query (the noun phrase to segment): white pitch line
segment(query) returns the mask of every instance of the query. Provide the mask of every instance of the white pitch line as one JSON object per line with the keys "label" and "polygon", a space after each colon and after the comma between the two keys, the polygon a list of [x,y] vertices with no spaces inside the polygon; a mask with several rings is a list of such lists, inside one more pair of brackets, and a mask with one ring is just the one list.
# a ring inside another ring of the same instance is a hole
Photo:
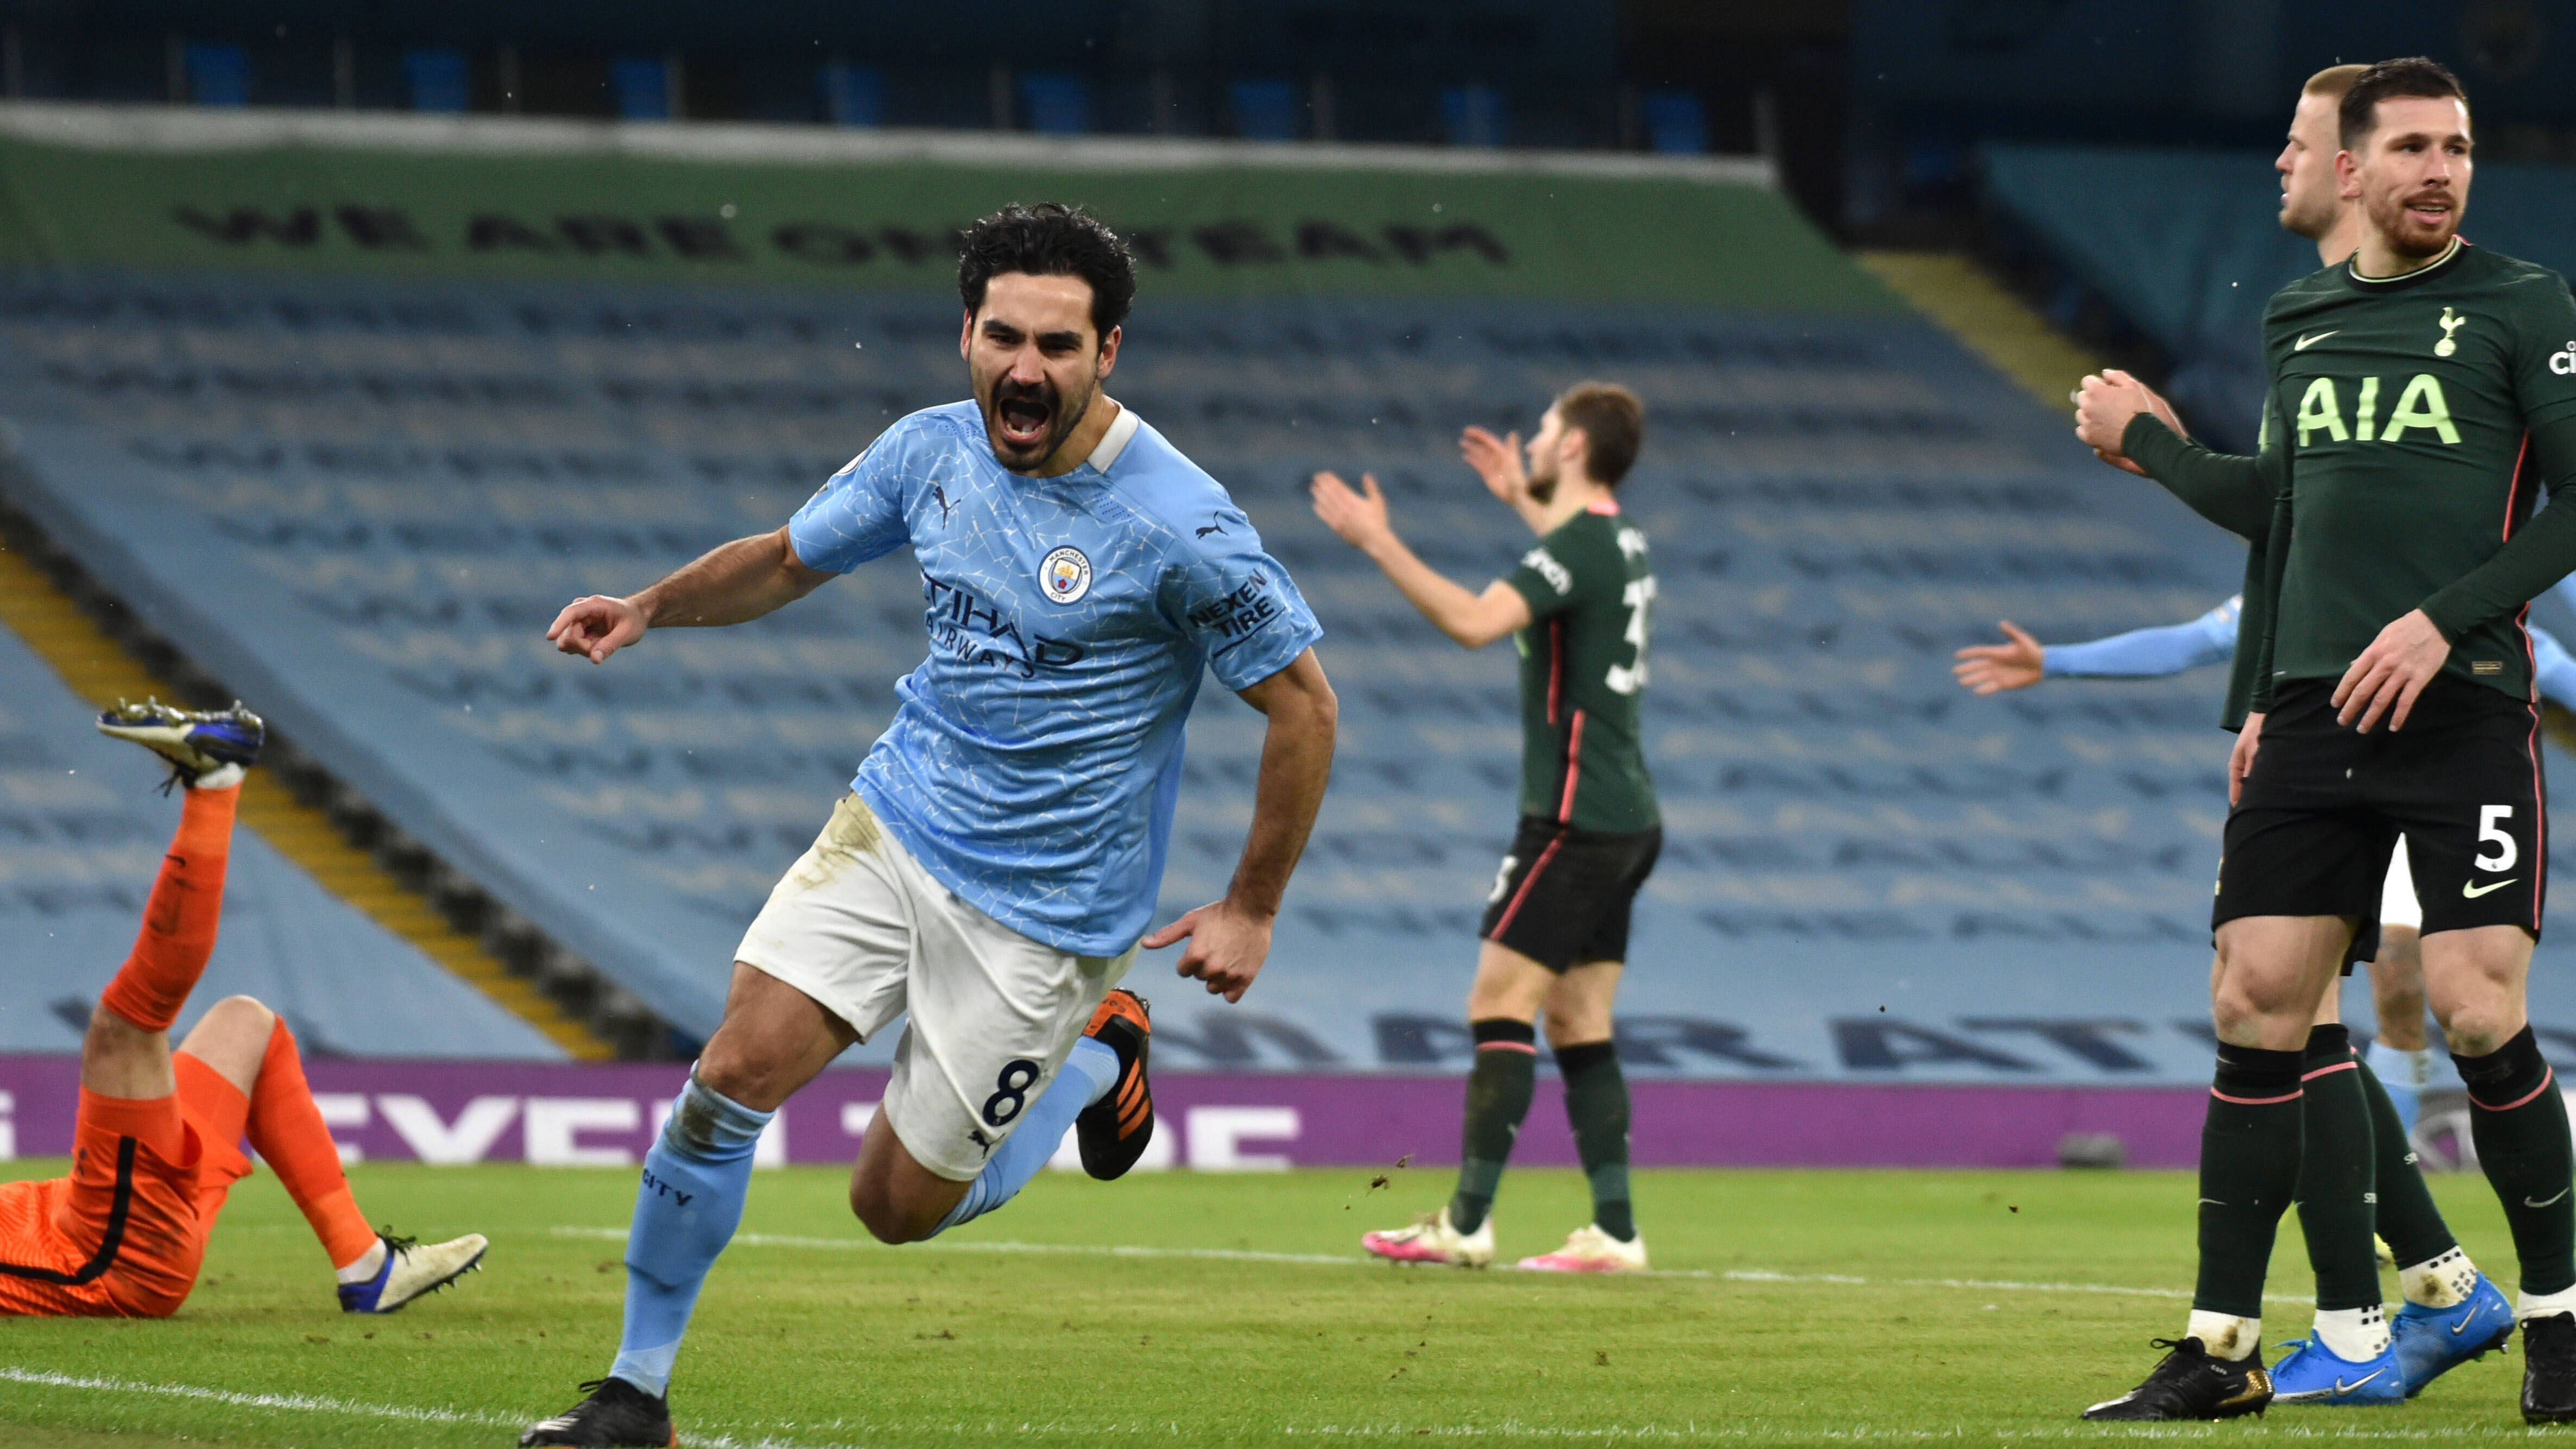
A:
{"label": "white pitch line", "polygon": [[[1790,1273],[1759,1269],[1730,1270],[1655,1270],[1627,1276],[1782,1285],[1819,1285],[2101,1295],[2184,1301],[2192,1295],[2182,1290],[2101,1284],[1948,1278],[1875,1278],[1835,1273]],[[1053,1255],[1255,1262],[1327,1266],[1371,1266],[1377,1260],[1357,1255],[1305,1254],[1202,1248],[1114,1245],[1037,1244],[1013,1241],[937,1243],[935,1251],[1027,1255]],[[862,1239],[743,1233],[730,1240],[742,1245],[836,1251],[876,1250],[884,1245]],[[547,1230],[554,1236],[624,1242],[629,1230],[619,1227],[566,1225]],[[2287,1294],[2266,1294],[2266,1302],[2307,1303],[2313,1299]]]}
{"label": "white pitch line", "polygon": [[[1819,1441],[2048,1441],[2118,1439],[2210,1438],[2208,1425],[2120,1426],[2089,1433],[2068,1427],[1914,1428],[1865,1424],[1841,1427],[1749,1425],[1663,1425],[1541,1426],[1508,1421],[1498,1424],[1417,1425],[1413,1424],[1279,1425],[1269,1431],[1282,1437],[1415,1439],[1420,1437],[1552,1440],[1714,1441],[1744,1443],[1811,1443]],[[313,1395],[248,1393],[198,1386],[97,1378],[0,1366],[0,1381],[55,1388],[204,1401],[242,1408],[295,1411],[419,1423],[514,1426],[521,1420],[487,1412],[369,1403]],[[847,1422],[811,1426],[829,1432],[857,1431],[864,1435],[980,1437],[1069,1436],[1095,1441],[1118,1437],[1180,1440],[1230,1436],[1229,1428],[1179,1422],[1071,1425],[1059,1420],[986,1421]],[[2492,1440],[2497,1432],[2489,1428],[2374,1429],[2341,1423],[2328,1430],[2301,1425],[2267,1437],[2413,1441]],[[690,1432],[689,1441],[713,1449],[853,1449],[853,1445],[771,1437],[768,1429],[736,1425],[760,1437],[746,1440],[721,1433]]]}
{"label": "white pitch line", "polygon": [[245,1393],[195,1386],[69,1375],[0,1365],[0,1381],[38,1386],[200,1400],[233,1407],[310,1412],[421,1423],[515,1426],[521,1421],[485,1412],[369,1403],[318,1395]]}
{"label": "white pitch line", "polygon": [[[936,1251],[1013,1254],[1175,1258],[1324,1265],[1358,1265],[1368,1260],[1352,1256],[1279,1253],[1239,1250],[1110,1245],[1053,1245],[1005,1241],[944,1243],[936,1245]],[[738,1232],[730,1243],[754,1246],[849,1251],[880,1249],[883,1245],[867,1240]],[[548,1230],[552,1235],[624,1242],[628,1236],[627,1228],[559,1226]]]}

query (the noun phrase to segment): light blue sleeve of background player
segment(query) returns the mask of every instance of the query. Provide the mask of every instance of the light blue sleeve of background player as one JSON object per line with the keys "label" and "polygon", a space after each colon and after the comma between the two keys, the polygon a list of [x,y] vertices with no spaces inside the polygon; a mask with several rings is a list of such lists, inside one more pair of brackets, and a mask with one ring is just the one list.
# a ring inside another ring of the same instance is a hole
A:
{"label": "light blue sleeve of background player", "polygon": [[2528,631],[2533,646],[2536,684],[2542,697],[2571,710],[2576,710],[2576,660],[2551,634],[2536,626],[2529,626]]}
{"label": "light blue sleeve of background player", "polygon": [[2142,629],[2079,644],[2046,647],[2043,651],[2043,672],[2045,676],[2162,677],[2231,659],[2236,643],[2242,599],[2232,598],[2190,623]]}
{"label": "light blue sleeve of background player", "polygon": [[831,477],[793,516],[789,523],[790,539],[799,561],[811,569],[842,574],[908,543],[902,488],[904,463],[910,451],[906,442],[913,432],[908,419],[887,430],[865,452]]}

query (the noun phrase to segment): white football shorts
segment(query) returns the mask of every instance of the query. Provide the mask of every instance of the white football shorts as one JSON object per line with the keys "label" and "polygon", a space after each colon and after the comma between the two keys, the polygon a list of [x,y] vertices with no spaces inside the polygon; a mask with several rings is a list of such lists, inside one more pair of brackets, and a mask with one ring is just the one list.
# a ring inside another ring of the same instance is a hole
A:
{"label": "white football shorts", "polygon": [[2420,930],[2422,923],[2422,909],[2414,889],[2405,838],[2402,834],[2397,839],[2384,885],[2380,919],[2382,925],[2394,925]]}
{"label": "white football shorts", "polygon": [[961,899],[927,873],[854,793],[842,798],[822,834],[776,886],[738,948],[737,960],[800,990],[847,1023],[864,1042],[908,1010],[881,1113],[915,1160],[944,1179],[971,1181],[1025,1111],[1050,1086],[1098,1005],[1132,965],[1135,949],[1113,958],[1076,955],[1029,939]]}

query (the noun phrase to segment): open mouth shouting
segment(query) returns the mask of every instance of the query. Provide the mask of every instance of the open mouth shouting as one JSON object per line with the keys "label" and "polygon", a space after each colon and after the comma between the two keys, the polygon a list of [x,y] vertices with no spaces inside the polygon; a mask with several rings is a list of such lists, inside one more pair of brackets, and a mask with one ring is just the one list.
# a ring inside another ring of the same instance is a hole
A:
{"label": "open mouth shouting", "polygon": [[1010,459],[1042,459],[1058,440],[1053,435],[1059,402],[1052,388],[1044,384],[1021,384],[1006,382],[997,387],[988,420],[996,452]]}

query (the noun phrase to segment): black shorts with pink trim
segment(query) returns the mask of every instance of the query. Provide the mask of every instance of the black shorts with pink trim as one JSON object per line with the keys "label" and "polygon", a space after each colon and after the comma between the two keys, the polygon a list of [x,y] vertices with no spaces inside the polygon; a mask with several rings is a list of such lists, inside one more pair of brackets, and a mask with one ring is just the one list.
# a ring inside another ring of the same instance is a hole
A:
{"label": "black shorts with pink trim", "polygon": [[1586,832],[1547,818],[1521,817],[1510,851],[1502,863],[1480,927],[1480,936],[1533,959],[1551,971],[1562,972],[1578,964],[1625,960],[1634,901],[1660,854],[1661,828],[1631,833]]}
{"label": "black shorts with pink trim", "polygon": [[2517,925],[2538,938],[2546,888],[2546,799],[2537,706],[2467,681],[2438,677],[2420,696],[2403,730],[2391,731],[2384,720],[2367,736],[2337,722],[2330,680],[2285,685],[2266,720],[2242,800],[2227,820],[2212,927],[2246,916],[2346,916],[2361,922],[2363,938],[2374,937],[2383,886],[2397,835],[2403,833],[2426,934],[2486,925]]}

